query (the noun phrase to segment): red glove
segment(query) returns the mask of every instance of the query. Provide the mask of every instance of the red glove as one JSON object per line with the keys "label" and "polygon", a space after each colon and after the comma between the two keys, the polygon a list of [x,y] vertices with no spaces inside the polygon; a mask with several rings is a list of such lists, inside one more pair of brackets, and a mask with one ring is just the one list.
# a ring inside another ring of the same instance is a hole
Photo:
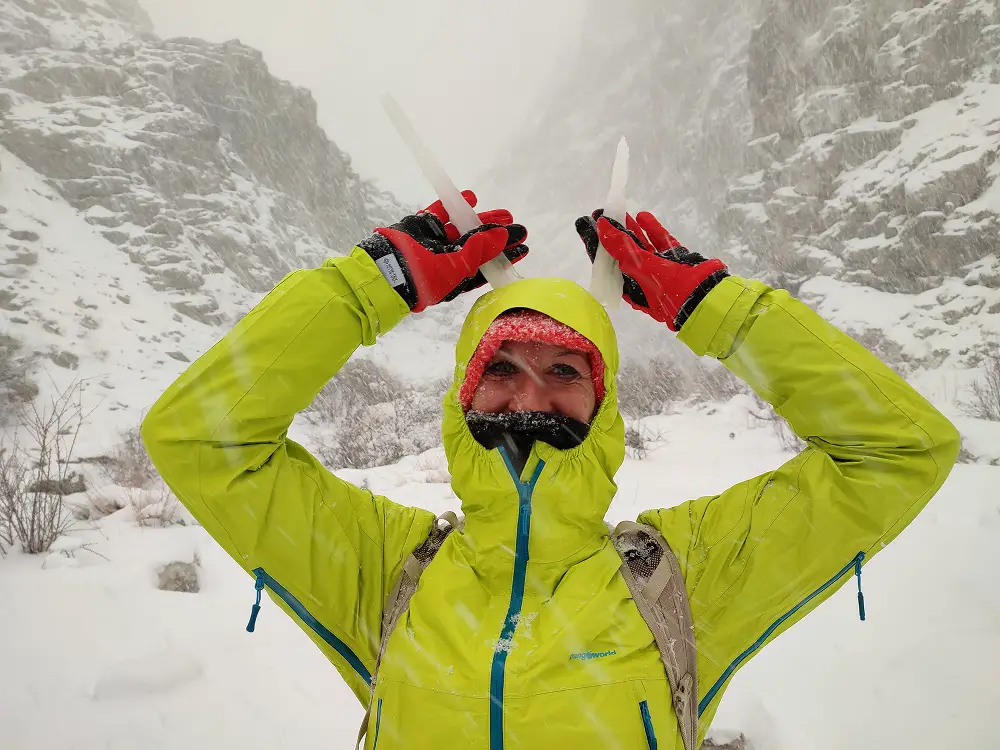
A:
{"label": "red glove", "polygon": [[673,331],[679,331],[699,303],[721,280],[729,275],[724,263],[717,259],[707,259],[686,249],[649,212],[641,212],[634,218],[628,214],[625,228],[618,222],[603,216],[603,209],[598,209],[589,217],[580,217],[576,222],[576,229],[593,263],[599,244],[603,246],[618,263],[624,276],[623,298],[633,307],[666,324]]}
{"label": "red glove", "polygon": [[[389,282],[415,313],[442,301],[450,301],[460,294],[486,284],[486,279],[478,269],[484,263],[504,253],[511,262],[517,262],[527,255],[529,249],[523,243],[527,236],[526,227],[514,223],[511,213],[503,208],[478,214],[483,225],[461,236],[441,202],[437,201],[424,210],[405,217],[391,226],[376,228],[374,235],[357,244],[371,256]],[[463,191],[463,195],[471,206],[476,207],[477,199],[473,191]]]}

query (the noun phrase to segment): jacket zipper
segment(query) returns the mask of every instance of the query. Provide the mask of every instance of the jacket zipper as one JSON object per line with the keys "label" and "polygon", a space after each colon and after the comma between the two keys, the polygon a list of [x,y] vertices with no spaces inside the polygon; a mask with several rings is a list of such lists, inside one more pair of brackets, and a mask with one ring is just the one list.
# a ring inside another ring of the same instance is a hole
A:
{"label": "jacket zipper", "polygon": [[379,698],[377,702],[377,707],[376,720],[373,744],[372,745],[372,750],[377,750],[377,746],[379,737],[380,722],[382,710],[382,698]]}
{"label": "jacket zipper", "polygon": [[517,626],[524,595],[530,526],[532,492],[545,463],[540,459],[528,483],[521,482],[506,451],[500,447],[500,452],[517,489],[519,501],[511,595],[507,613],[492,660],[490,683],[490,750],[503,750],[504,743],[503,730],[503,698],[506,661]]}
{"label": "jacket zipper", "polygon": [[859,612],[860,620],[865,621],[865,611],[863,594],[861,588],[861,574],[862,564],[865,554],[862,550],[841,570],[817,589],[811,593],[769,626],[759,638],[747,649],[735,658],[700,702],[698,707],[699,717],[703,714],[723,685],[742,663],[761,647],[770,635],[789,618],[810,601],[834,584],[853,569],[857,579]]}
{"label": "jacket zipper", "polygon": [[643,700],[639,705],[649,750],[657,750],[657,742],[647,701]]}
{"label": "jacket zipper", "polygon": [[253,572],[256,576],[255,586],[256,592],[256,599],[246,631],[253,633],[260,610],[261,592],[265,586],[273,592],[311,629],[344,658],[365,682],[370,685],[372,681],[370,673],[354,652],[321,623],[293,596],[280,584],[262,569],[258,567]]}

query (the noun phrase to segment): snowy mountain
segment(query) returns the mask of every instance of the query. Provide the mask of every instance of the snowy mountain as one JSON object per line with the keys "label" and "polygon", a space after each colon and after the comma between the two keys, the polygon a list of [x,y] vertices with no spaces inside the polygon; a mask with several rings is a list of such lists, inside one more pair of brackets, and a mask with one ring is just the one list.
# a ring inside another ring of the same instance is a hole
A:
{"label": "snowy mountain", "polygon": [[[0,20],[0,329],[42,359],[36,373],[42,383],[81,377],[90,407],[96,405],[108,432],[138,423],[139,414],[186,364],[205,350],[288,270],[317,265],[326,257],[347,251],[376,225],[397,219],[407,209],[357,175],[348,156],[331,143],[316,121],[316,104],[310,93],[272,76],[260,53],[237,42],[214,44],[195,39],[158,39],[135,0],[21,0],[4,4]],[[438,320],[426,316],[403,327],[434,350]],[[430,358],[440,372],[448,367],[440,358]]]}
{"label": "snowy mountain", "polygon": [[734,181],[719,220],[731,254],[750,260],[753,268],[799,292],[813,304],[860,329],[865,323],[856,311],[845,310],[837,296],[860,287],[885,294],[867,294],[875,306],[893,310],[876,325],[866,326],[899,345],[898,357],[909,366],[927,368],[976,366],[984,348],[1000,331],[1000,145],[1000,15],[994,2],[936,0],[929,3],[851,3],[832,8],[830,3],[774,3],[750,38],[748,85],[754,117],[754,139],[747,144],[747,173]]}
{"label": "snowy mountain", "polygon": [[609,11],[604,3],[591,2],[589,27],[594,29],[535,114],[490,177],[535,229],[533,263],[545,258],[562,273],[583,279],[586,272],[570,218],[603,203],[616,139],[626,134],[633,152],[628,205],[658,213],[690,247],[725,258],[738,271],[787,287],[836,323],[854,333],[953,414],[986,349],[1000,341],[1000,69],[1000,10],[990,0],[901,0],[873,3],[862,0],[769,0],[759,3],[652,3],[634,0]]}
{"label": "snowy mountain", "polygon": [[588,271],[572,226],[574,218],[601,205],[606,197],[616,142],[625,135],[631,150],[628,196],[631,206],[640,206],[664,216],[691,245],[711,239],[713,218],[752,130],[747,83],[746,60],[756,2],[732,3],[722,1],[666,3],[626,0],[611,8],[604,2],[587,3],[587,35],[541,102],[529,109],[521,134],[503,149],[504,156],[487,177],[500,195],[504,195],[518,216],[527,216],[538,252],[525,263],[583,280]]}
{"label": "snowy mountain", "polygon": [[[760,0],[753,2],[623,0],[613,5],[592,0],[586,8],[588,36],[491,174],[492,187],[531,229],[529,273],[588,276],[571,220],[604,200],[615,143],[623,133],[633,149],[629,205],[654,210],[693,248],[722,255],[738,270],[788,287],[905,373],[962,428],[966,462],[1000,463],[1000,423],[968,418],[958,409],[987,345],[1000,334],[1000,82],[998,5],[980,0]],[[33,375],[44,392],[81,376],[90,419],[77,454],[93,457],[109,450],[167,384],[290,269],[317,263],[408,209],[360,178],[319,127],[310,93],[272,77],[259,53],[239,43],[157,38],[136,0],[6,0],[0,9],[0,357],[11,339],[36,359]],[[242,632],[254,598],[253,583],[199,526],[188,525],[149,476],[113,482],[92,463],[81,466],[89,491],[66,497],[80,520],[43,555],[10,554],[0,562],[4,606],[0,693],[4,745],[29,750],[94,750],[111,747],[349,748],[363,712],[340,679],[287,616],[266,600],[254,636]],[[864,568],[868,621],[857,623],[855,591],[847,586],[737,674],[714,722],[716,741],[744,731],[755,750],[995,747],[996,663],[1000,513],[996,466],[962,466],[887,553]],[[788,447],[747,394],[719,403],[679,402],[638,424],[646,449],[623,465],[609,521],[714,493],[789,459]],[[440,376],[451,370],[454,334],[471,299],[410,318],[368,355],[407,377]],[[457,508],[443,451],[432,447],[383,468],[337,470],[344,479],[436,513]],[[632,310],[614,313],[626,356],[664,355],[693,366],[694,356]],[[160,591],[163,566],[188,565],[197,587]],[[324,455],[322,427],[303,419],[292,426],[292,437]],[[368,423],[360,441],[384,442]],[[401,387],[394,382],[366,383],[373,392]],[[421,398],[409,406],[431,425]]]}

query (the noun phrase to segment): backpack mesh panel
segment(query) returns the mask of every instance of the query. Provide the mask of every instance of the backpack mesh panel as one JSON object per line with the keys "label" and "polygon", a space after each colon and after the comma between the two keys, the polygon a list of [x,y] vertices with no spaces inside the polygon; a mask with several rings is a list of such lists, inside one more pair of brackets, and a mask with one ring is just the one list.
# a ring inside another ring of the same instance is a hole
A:
{"label": "backpack mesh panel", "polygon": [[413,555],[423,568],[428,565],[442,545],[445,540],[452,530],[450,526],[443,528],[435,526],[424,543],[413,552]]}
{"label": "backpack mesh panel", "polygon": [[641,532],[624,535],[621,540],[623,556],[630,570],[637,581],[644,582],[650,578],[662,559],[663,551],[649,535]]}

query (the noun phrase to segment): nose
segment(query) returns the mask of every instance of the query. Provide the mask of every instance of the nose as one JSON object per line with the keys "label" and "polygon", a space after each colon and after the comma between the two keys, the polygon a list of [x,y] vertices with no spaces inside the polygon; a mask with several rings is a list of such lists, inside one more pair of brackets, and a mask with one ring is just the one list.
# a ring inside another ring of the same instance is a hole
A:
{"label": "nose", "polygon": [[548,388],[544,382],[526,373],[522,373],[517,377],[510,404],[511,411],[552,411],[553,407],[551,395]]}

